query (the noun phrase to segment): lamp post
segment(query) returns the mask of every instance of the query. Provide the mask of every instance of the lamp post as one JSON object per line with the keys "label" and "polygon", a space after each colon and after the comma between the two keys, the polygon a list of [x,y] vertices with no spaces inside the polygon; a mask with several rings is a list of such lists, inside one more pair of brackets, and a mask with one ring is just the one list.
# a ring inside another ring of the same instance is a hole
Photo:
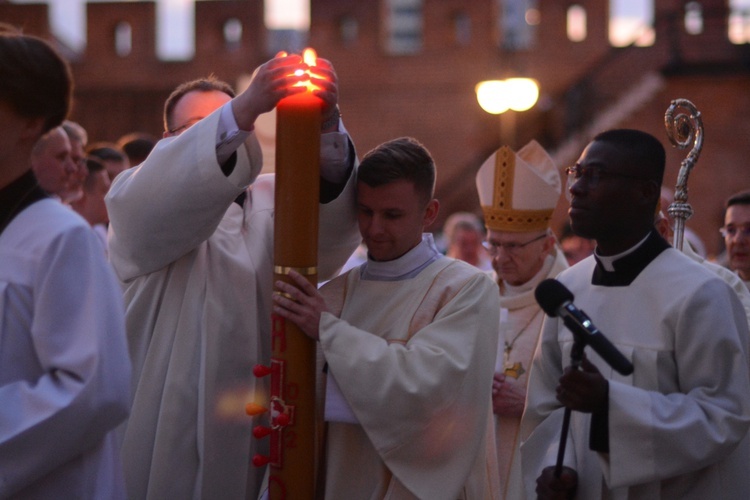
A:
{"label": "lamp post", "polygon": [[500,115],[500,132],[502,145],[508,145],[515,148],[516,119],[515,112],[521,112],[530,109],[537,102],[539,95],[539,87],[535,80],[528,78],[520,78],[516,77],[503,80],[493,80],[483,81],[477,84],[475,89],[478,103],[483,110],[491,114]]}

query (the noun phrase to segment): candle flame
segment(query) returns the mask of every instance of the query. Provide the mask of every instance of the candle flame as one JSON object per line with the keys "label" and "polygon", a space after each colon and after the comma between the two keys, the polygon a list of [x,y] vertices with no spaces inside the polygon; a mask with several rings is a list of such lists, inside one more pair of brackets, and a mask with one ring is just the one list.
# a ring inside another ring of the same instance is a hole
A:
{"label": "candle flame", "polygon": [[[309,47],[304,50],[302,56],[303,61],[308,67],[316,66],[317,55],[315,50]],[[301,87],[306,87],[307,92],[311,92],[320,88],[314,84],[310,81],[305,82],[298,82],[295,86]],[[299,70],[295,71],[295,76],[301,76],[306,73],[310,76],[310,70]]]}
{"label": "candle flame", "polygon": [[309,66],[315,66],[316,64],[317,55],[314,49],[310,48],[306,48],[303,52],[303,61]]}

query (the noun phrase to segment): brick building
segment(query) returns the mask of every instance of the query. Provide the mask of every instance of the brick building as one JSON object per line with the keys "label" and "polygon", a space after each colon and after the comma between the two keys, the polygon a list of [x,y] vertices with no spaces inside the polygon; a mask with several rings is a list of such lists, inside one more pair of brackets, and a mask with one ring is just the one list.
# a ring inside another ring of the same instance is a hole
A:
{"label": "brick building", "polygon": [[[518,148],[534,137],[552,152],[561,169],[573,162],[593,134],[608,127],[640,128],[662,139],[668,151],[665,186],[674,187],[681,162],[690,150],[670,147],[664,127],[664,114],[673,99],[687,98],[700,109],[705,129],[703,150],[689,181],[689,201],[696,213],[687,224],[702,237],[711,255],[722,250],[717,228],[721,225],[725,197],[750,185],[750,44],[732,44],[727,36],[730,11],[727,0],[655,0],[652,45],[613,47],[608,40],[608,0],[384,0],[365,2],[342,0],[312,0],[309,45],[335,64],[339,76],[342,114],[361,154],[385,140],[404,135],[414,136],[428,147],[438,163],[437,194],[442,203],[440,223],[454,210],[479,211],[473,176],[483,160],[505,140]],[[154,2],[112,2],[87,4],[87,47],[81,54],[62,49],[71,59],[76,80],[76,105],[72,118],[80,122],[95,140],[112,140],[135,129],[160,135],[162,104],[169,92],[182,81],[213,72],[220,78],[237,83],[274,52],[263,24],[262,0],[197,0],[195,9],[196,43],[194,60],[177,62],[160,61],[155,54],[156,9]],[[539,103],[529,111],[490,116],[478,106],[473,88],[479,80],[523,74],[538,81],[541,91]],[[25,26],[27,32],[51,38],[46,6],[4,3],[0,0],[0,20]],[[568,33],[571,12],[585,13],[586,37],[574,42]],[[556,226],[565,219],[565,203],[562,199],[556,215]],[[117,36],[127,36],[124,48]]]}

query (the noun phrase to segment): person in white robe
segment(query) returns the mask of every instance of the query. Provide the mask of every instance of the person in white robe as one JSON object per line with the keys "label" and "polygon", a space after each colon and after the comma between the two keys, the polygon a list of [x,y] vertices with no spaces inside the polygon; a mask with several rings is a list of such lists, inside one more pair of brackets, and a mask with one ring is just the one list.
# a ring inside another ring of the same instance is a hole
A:
{"label": "person in white robe", "polygon": [[[558,280],[573,293],[575,305],[586,313],[607,339],[634,365],[634,371],[628,375],[619,374],[596,352],[587,349],[580,370],[569,367],[574,336],[558,317],[545,319],[540,346],[536,352],[530,376],[526,411],[522,420],[522,467],[527,496],[540,498],[621,499],[700,499],[707,498],[740,499],[750,496],[749,460],[750,390],[747,355],[747,324],[744,311],[735,293],[723,280],[668,244],[657,232],[652,224],[664,170],[665,155],[663,145],[651,135],[636,130],[613,130],[598,135],[586,148],[575,166],[568,169],[571,226],[575,233],[598,241],[595,254],[560,274]],[[565,407],[572,411],[560,476],[554,473]]]}
{"label": "person in white robe", "polygon": [[442,255],[430,235],[422,232],[437,216],[438,202],[433,197],[435,166],[427,150],[412,138],[401,138],[381,144],[363,158],[358,174],[359,229],[368,249],[368,261],[326,284],[319,292],[298,273],[289,273],[296,285],[278,281],[274,312],[298,324],[305,333],[318,341],[327,365],[324,414],[326,422],[325,499],[373,498],[408,499],[499,499],[490,394],[499,308],[497,286],[487,275],[471,265]]}
{"label": "person in white robe", "polygon": [[[734,290],[743,306],[749,326],[750,324],[750,291],[742,280],[738,275],[727,268],[716,263],[705,259],[697,253],[686,239],[684,239],[682,249],[683,253],[709,270],[717,275],[729,285]],[[664,214],[663,210],[660,210],[656,217],[655,226],[660,235],[666,240],[673,244],[674,231],[669,217]]]}
{"label": "person in white robe", "polygon": [[526,398],[528,372],[540,334],[544,315],[534,296],[534,289],[543,279],[553,278],[568,266],[564,256],[550,230],[550,223],[561,194],[561,179],[557,168],[550,156],[536,141],[532,141],[515,153],[506,145],[493,153],[481,166],[476,177],[477,189],[488,232],[485,246],[492,258],[492,277],[498,284],[501,304],[498,348],[493,379],[493,406],[498,464],[498,474],[503,498],[523,499],[522,490],[519,428]]}
{"label": "person in white robe", "polygon": [[61,123],[69,110],[72,81],[67,63],[44,41],[0,28],[0,137],[0,335],[0,499],[125,499],[125,492],[116,427],[127,417],[130,388],[130,366],[125,337],[122,293],[97,240],[86,221],[55,199],[48,197],[35,178],[29,161],[33,144],[46,132]]}
{"label": "person in white robe", "polygon": [[[257,69],[248,89],[235,97],[228,85],[211,79],[187,83],[175,91],[165,106],[165,135],[143,163],[118,175],[106,199],[110,218],[109,248],[111,261],[125,289],[127,333],[134,366],[133,406],[125,433],[123,452],[128,493],[131,498],[257,498],[264,470],[251,464],[255,453],[268,455],[268,440],[256,440],[252,435],[253,421],[245,412],[246,403],[265,403],[269,393],[268,380],[254,378],[252,367],[270,362],[271,306],[273,257],[274,175],[257,176],[263,163],[252,125],[259,113],[270,111],[280,99],[294,92],[294,70],[306,68],[298,56],[277,57]],[[321,194],[318,273],[321,278],[333,276],[360,242],[354,210],[353,178],[356,156],[338,115],[336,76],[329,62],[318,58],[319,94],[324,103],[321,145]]]}

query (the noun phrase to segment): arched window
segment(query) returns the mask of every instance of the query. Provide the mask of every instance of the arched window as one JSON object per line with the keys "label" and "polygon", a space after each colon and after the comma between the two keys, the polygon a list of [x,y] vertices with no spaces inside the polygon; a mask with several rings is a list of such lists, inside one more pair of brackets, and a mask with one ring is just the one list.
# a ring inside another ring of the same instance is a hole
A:
{"label": "arched window", "polygon": [[569,7],[567,11],[567,35],[569,40],[575,42],[580,42],[585,40],[587,36],[587,14],[585,8],[580,5],[574,4]]}
{"label": "arched window", "polygon": [[132,51],[132,28],[129,22],[121,21],[115,26],[114,39],[115,53],[120,57],[127,57]]}
{"label": "arched window", "polygon": [[728,36],[731,43],[738,44],[745,44],[750,43],[750,0],[730,0],[730,15],[728,25]]}
{"label": "arched window", "polygon": [[471,17],[464,11],[455,12],[452,18],[453,30],[455,43],[460,46],[467,46],[471,43],[472,30]]}
{"label": "arched window", "polygon": [[228,49],[235,49],[239,47],[241,43],[243,31],[243,27],[241,21],[236,18],[231,18],[226,20],[223,26],[223,35],[225,44]]}
{"label": "arched window", "polygon": [[384,3],[385,9],[384,37],[385,49],[390,53],[396,55],[414,54],[420,51],[423,45],[423,0],[388,0]]}
{"label": "arched window", "polygon": [[703,31],[703,18],[702,5],[696,1],[690,1],[685,6],[685,11],[684,22],[685,30],[688,34],[695,35],[701,34]]}
{"label": "arched window", "polygon": [[354,44],[359,36],[359,24],[354,16],[348,15],[344,15],[339,20],[339,34],[341,42],[346,46]]}
{"label": "arched window", "polygon": [[610,0],[609,40],[612,45],[620,47],[633,44],[637,46],[652,46],[655,41],[655,32],[653,27],[654,17],[654,11],[653,0]]}

